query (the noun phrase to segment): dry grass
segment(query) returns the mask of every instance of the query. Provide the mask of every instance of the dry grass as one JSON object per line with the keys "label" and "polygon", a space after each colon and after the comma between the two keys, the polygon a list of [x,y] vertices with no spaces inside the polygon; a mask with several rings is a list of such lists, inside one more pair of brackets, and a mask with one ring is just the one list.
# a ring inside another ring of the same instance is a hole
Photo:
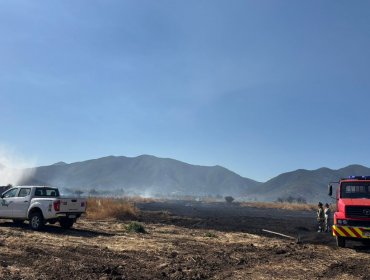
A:
{"label": "dry grass", "polygon": [[101,198],[89,198],[88,201],[87,214],[87,218],[92,219],[97,219],[97,220],[101,219],[114,218],[118,219],[133,218],[137,217],[138,213],[138,209],[131,203],[123,199]]}
{"label": "dry grass", "polygon": [[127,202],[134,203],[147,203],[163,201],[163,199],[156,198],[152,198],[137,196],[128,196],[130,197],[125,197],[121,199]]}
{"label": "dry grass", "polygon": [[268,202],[243,202],[245,203],[240,203],[240,206],[251,207],[263,208],[282,209],[289,210],[308,211],[314,211],[317,209],[317,205],[313,204],[308,204],[288,203]]}

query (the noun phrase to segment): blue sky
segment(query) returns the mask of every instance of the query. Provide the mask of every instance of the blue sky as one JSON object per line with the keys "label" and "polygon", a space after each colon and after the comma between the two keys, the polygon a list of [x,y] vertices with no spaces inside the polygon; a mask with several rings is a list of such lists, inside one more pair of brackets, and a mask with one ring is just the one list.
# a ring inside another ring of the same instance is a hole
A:
{"label": "blue sky", "polygon": [[370,1],[201,1],[121,1],[97,0],[31,1],[5,0],[0,2],[0,117],[1,130],[0,145],[10,148],[23,158],[33,158],[36,165],[47,165],[59,161],[73,162],[111,155],[135,156],[145,154],[172,158],[198,165],[221,165],[246,177],[263,181],[282,173],[300,168],[315,169],[320,167],[339,168],[356,163],[370,166],[370,135],[368,109],[370,101],[370,20],[368,16]]}

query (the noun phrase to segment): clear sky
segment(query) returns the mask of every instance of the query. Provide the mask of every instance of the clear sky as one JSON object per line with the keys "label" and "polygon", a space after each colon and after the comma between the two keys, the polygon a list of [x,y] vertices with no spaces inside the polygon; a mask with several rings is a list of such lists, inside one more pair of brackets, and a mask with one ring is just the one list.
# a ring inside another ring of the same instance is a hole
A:
{"label": "clear sky", "polygon": [[36,1],[2,0],[0,6],[0,145],[16,153],[19,158],[34,159],[36,165],[48,165],[59,161],[72,162],[112,155],[135,156],[145,154],[173,158],[193,164],[206,165],[221,165],[246,177],[262,181],[267,180],[281,173],[301,168],[315,169],[323,166],[336,169],[355,163],[370,166],[370,1],[264,1],[169,0],[165,1],[123,0],[62,0]]}

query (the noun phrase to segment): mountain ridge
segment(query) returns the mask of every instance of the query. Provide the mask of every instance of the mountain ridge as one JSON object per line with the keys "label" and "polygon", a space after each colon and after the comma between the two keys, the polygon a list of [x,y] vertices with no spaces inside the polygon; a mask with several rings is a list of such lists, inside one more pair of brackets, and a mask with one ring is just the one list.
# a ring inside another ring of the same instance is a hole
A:
{"label": "mountain ridge", "polygon": [[219,166],[208,166],[194,165],[168,158],[160,158],[149,155],[141,155],[136,157],[114,156],[110,156],[67,164],[35,167],[32,177],[25,180],[24,185],[29,180],[45,182],[49,185],[72,188],[117,189],[123,189],[131,193],[148,193],[158,194],[162,193],[166,195],[177,193],[180,195],[208,195],[212,194],[225,195],[238,195],[246,193],[247,188],[261,183],[251,179],[245,178],[226,168]]}
{"label": "mountain ridge", "polygon": [[370,174],[370,168],[359,164],[353,164],[337,169],[331,169],[327,167],[322,167],[313,170],[303,169],[298,169],[280,174],[265,182],[259,182],[242,176],[220,165],[210,166],[195,165],[169,158],[162,158],[150,155],[142,155],[135,157],[111,156],[70,163],[60,162],[47,166],[41,166],[33,169],[32,176],[21,182],[24,184],[40,182],[49,185],[65,188],[77,188],[87,190],[92,189],[100,191],[111,190],[122,190],[127,194],[147,195],[152,196],[184,195],[203,196],[213,195],[223,196],[230,195],[248,200],[267,201],[274,201],[280,198],[293,197],[301,197],[310,202],[329,200],[326,194],[328,183],[352,175],[365,175]]}
{"label": "mountain ridge", "polygon": [[254,199],[271,201],[280,198],[285,198],[289,196],[305,198],[308,202],[326,201],[331,200],[327,194],[327,184],[330,182],[337,181],[341,178],[345,178],[352,175],[365,175],[370,174],[370,168],[357,164],[352,164],[345,167],[337,169],[331,169],[326,167],[322,167],[314,170],[300,169],[283,173],[263,183],[258,187],[253,187],[249,190]]}

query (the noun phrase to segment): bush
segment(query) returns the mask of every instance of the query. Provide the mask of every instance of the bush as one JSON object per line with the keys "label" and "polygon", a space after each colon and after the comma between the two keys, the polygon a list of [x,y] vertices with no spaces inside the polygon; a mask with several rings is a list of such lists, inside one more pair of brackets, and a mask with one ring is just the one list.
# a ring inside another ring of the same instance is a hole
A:
{"label": "bush", "polygon": [[217,235],[215,233],[211,232],[206,232],[204,235],[204,237],[211,238],[217,238]]}
{"label": "bush", "polygon": [[146,231],[144,225],[138,222],[131,222],[127,225],[126,230],[129,232],[142,233],[146,233]]}

